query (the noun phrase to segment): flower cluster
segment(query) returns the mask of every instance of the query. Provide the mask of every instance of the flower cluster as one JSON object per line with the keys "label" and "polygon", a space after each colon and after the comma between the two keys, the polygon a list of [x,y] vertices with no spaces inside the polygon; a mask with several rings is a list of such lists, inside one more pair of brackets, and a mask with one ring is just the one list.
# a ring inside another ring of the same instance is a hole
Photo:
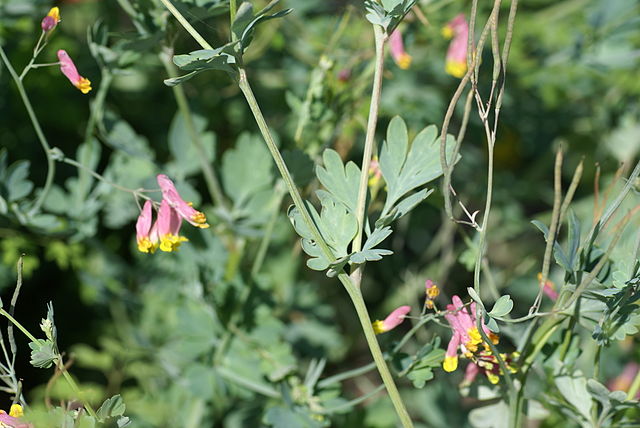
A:
{"label": "flower cluster", "polygon": [[138,250],[144,253],[154,253],[157,248],[166,252],[176,251],[182,243],[188,240],[179,234],[183,219],[198,228],[208,228],[205,215],[201,212],[194,209],[190,203],[185,202],[179,194],[173,182],[164,174],[158,174],[157,179],[163,198],[159,207],[156,221],[153,224],[153,202],[149,200],[145,202],[136,224],[136,233]]}
{"label": "flower cluster", "polygon": [[466,20],[464,14],[459,14],[452,19],[442,30],[443,36],[447,38],[453,38],[449,46],[446,57],[445,72],[457,78],[462,78],[465,74],[467,70],[467,51],[469,28]]}
{"label": "flower cluster", "polygon": [[[452,299],[453,304],[447,305],[445,318],[453,329],[453,335],[448,345],[443,364],[444,371],[451,372],[458,368],[458,351],[464,357],[471,361],[466,370],[464,383],[469,383],[474,380],[477,374],[482,370],[493,385],[499,381],[499,375],[502,374],[496,356],[492,354],[489,345],[484,341],[476,323],[476,306],[473,302],[468,309],[455,294]],[[517,357],[517,352],[510,355],[504,354],[500,355],[510,371],[515,372],[516,370],[512,363]],[[483,330],[494,345],[498,345],[499,337],[482,324]]]}
{"label": "flower cluster", "polygon": [[23,410],[21,405],[17,404],[13,404],[10,409],[9,414],[2,410],[0,410],[0,428],[32,428],[32,425],[23,422],[19,419],[23,416]]}
{"label": "flower cluster", "polygon": [[401,32],[397,28],[389,35],[389,41],[391,54],[394,61],[400,69],[408,69],[410,66],[412,61],[412,57],[405,51]]}
{"label": "flower cluster", "polygon": [[405,317],[411,310],[411,306],[401,306],[396,309],[389,314],[383,321],[377,320],[372,324],[375,333],[378,334],[386,332],[398,326],[403,322]]}

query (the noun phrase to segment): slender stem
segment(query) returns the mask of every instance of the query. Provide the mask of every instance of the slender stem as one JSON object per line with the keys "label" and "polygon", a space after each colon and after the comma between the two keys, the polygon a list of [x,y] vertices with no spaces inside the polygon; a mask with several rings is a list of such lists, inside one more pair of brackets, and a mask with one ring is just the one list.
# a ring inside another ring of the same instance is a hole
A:
{"label": "slender stem", "polygon": [[377,394],[385,388],[385,384],[382,384],[372,390],[361,396],[355,399],[346,402],[332,408],[324,409],[319,413],[323,414],[329,414],[329,415],[352,408],[357,405],[369,399]]}
{"label": "slender stem", "polygon": [[28,213],[29,216],[36,214],[40,209],[49,192],[52,185],[55,173],[55,163],[50,151],[50,146],[42,130],[20,78],[15,71],[6,55],[2,46],[0,46],[0,56],[14,81],[40,143],[45,153],[47,161],[47,172],[44,186],[33,206]]}
{"label": "slender stem", "polygon": [[20,323],[3,308],[0,308],[0,315],[4,316],[14,325],[33,342],[38,342],[38,339],[34,336]]}
{"label": "slender stem", "polygon": [[97,419],[98,417],[95,411],[85,398],[79,387],[75,381],[71,376],[62,363],[60,356],[60,360],[59,369],[61,370],[64,377],[74,392],[82,402],[85,408],[91,416]]}
{"label": "slender stem", "polygon": [[[368,185],[368,178],[370,165],[372,156],[382,88],[382,80],[384,65],[384,48],[386,37],[385,33],[380,25],[373,25],[374,30],[375,48],[375,63],[373,83],[369,113],[365,139],[364,150],[361,168],[361,172],[356,207],[356,216],[358,227],[357,232],[352,244],[352,251],[357,252],[361,250],[366,218],[366,204]],[[352,274],[352,278],[356,286],[359,287],[361,283],[363,266],[357,266]]]}
{"label": "slender stem", "polygon": [[165,6],[179,22],[188,33],[205,49],[212,50],[214,49],[195,29],[188,21],[169,0],[160,0]]}
{"label": "slender stem", "polygon": [[411,419],[405,407],[401,397],[386,363],[375,334],[360,289],[356,287],[350,280],[349,276],[342,272],[339,277],[352,300],[362,327],[366,340],[379,372],[386,387],[390,398],[399,417],[403,427],[413,427]]}
{"label": "slender stem", "polygon": [[237,10],[237,0],[229,0],[229,8],[230,20],[230,24],[234,24],[232,23],[234,22]]}
{"label": "slender stem", "polygon": [[[207,161],[207,157],[204,145],[196,128],[184,89],[181,85],[176,85],[171,87],[177,104],[192,142],[197,152],[201,167],[210,196],[215,205],[223,207],[226,205],[220,184],[214,172],[210,162]],[[172,53],[168,48],[159,55],[169,77],[173,78],[178,75],[177,70],[171,59]]]}
{"label": "slender stem", "polygon": [[312,219],[277,146],[271,135],[270,131],[248,81],[246,72],[243,68],[239,68],[239,86],[245,97],[253,114],[264,140],[284,181],[296,207],[302,216],[305,223],[311,232],[315,241],[319,246],[325,257],[331,262],[335,261],[335,257]]}
{"label": "slender stem", "polygon": [[273,398],[277,398],[282,397],[280,393],[266,384],[256,382],[253,380],[245,378],[230,370],[224,367],[216,367],[215,369],[218,374],[225,379],[235,383],[248,389],[265,396]]}

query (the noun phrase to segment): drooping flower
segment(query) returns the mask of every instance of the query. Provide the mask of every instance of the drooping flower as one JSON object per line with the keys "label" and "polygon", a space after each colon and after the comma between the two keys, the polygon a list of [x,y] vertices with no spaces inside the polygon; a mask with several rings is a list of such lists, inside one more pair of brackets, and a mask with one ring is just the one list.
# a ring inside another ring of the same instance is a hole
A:
{"label": "drooping flower", "polygon": [[24,413],[21,405],[17,404],[13,404],[10,409],[9,415],[4,410],[0,410],[0,427],[19,428],[31,428],[33,426],[20,420]]}
{"label": "drooping flower", "polygon": [[412,61],[412,57],[405,51],[403,42],[402,35],[399,29],[395,29],[389,37],[389,41],[391,54],[394,61],[400,69],[408,69],[410,66]]}
{"label": "drooping flower", "polygon": [[182,242],[188,241],[188,239],[178,234],[181,226],[182,220],[175,209],[172,208],[167,200],[163,199],[160,205],[156,222],[152,230],[152,234],[157,233],[157,236],[160,242],[159,246],[160,250],[167,252],[176,251]]}
{"label": "drooping flower", "polygon": [[83,77],[79,74],[75,65],[65,50],[58,50],[57,54],[60,64],[60,68],[62,72],[70,81],[74,86],[80,90],[83,94],[87,94],[91,89],[91,83],[88,79]]}
{"label": "drooping flower", "polygon": [[[465,376],[465,382],[473,380],[481,368],[490,382],[496,384],[499,380],[499,375],[502,373],[495,355],[493,355],[488,344],[484,342],[476,324],[476,306],[473,302],[468,309],[455,294],[452,298],[453,304],[446,305],[448,313],[444,316],[454,331],[448,346],[443,364],[443,369],[448,372],[456,370],[458,366],[458,353],[470,360],[470,364],[476,365],[477,369],[468,367]],[[509,371],[515,372],[515,367],[511,364],[517,357],[517,352],[510,355],[500,354]],[[482,324],[482,329],[494,345],[499,344],[499,337]]]}
{"label": "drooping flower", "polygon": [[54,29],[60,21],[59,7],[52,7],[47,15],[42,19],[41,23],[41,27],[44,32],[48,32]]}
{"label": "drooping flower", "polygon": [[158,239],[157,232],[154,228],[152,234],[152,207],[153,203],[148,199],[144,204],[143,208],[136,222],[136,235],[138,250],[144,253],[154,253],[158,246]]}
{"label": "drooping flower", "polygon": [[[542,287],[543,287],[543,293],[552,300],[556,301],[559,295],[557,291],[555,289],[555,284],[551,281],[547,279]],[[537,278],[539,283],[543,282],[542,281],[542,273],[538,273]]]}
{"label": "drooping flower", "polygon": [[449,38],[453,37],[447,52],[445,68],[446,73],[458,78],[462,78],[465,74],[467,70],[467,50],[469,29],[468,24],[463,14],[460,14],[455,17],[443,28],[442,33],[444,37]]}
{"label": "drooping flower", "polygon": [[441,293],[438,287],[432,280],[428,279],[425,282],[425,295],[426,293],[425,306],[429,309],[434,309],[434,299]]}
{"label": "drooping flower", "polygon": [[[608,389],[612,391],[620,390],[621,391],[627,392],[631,386],[635,378],[640,370],[640,365],[634,362],[629,362],[631,363],[626,364],[621,374],[616,377],[608,382],[607,385]],[[636,394],[635,399],[640,400],[640,390]]]}
{"label": "drooping flower", "polygon": [[410,306],[400,306],[389,314],[383,321],[377,320],[373,323],[374,332],[377,334],[383,333],[389,331],[393,329],[402,323],[406,315],[410,312],[411,308]]}
{"label": "drooping flower", "polygon": [[201,212],[194,209],[190,203],[185,202],[179,194],[173,182],[164,174],[159,174],[157,177],[157,181],[162,191],[163,199],[167,201],[170,206],[176,211],[179,216],[194,226],[201,228],[209,228],[205,215]]}

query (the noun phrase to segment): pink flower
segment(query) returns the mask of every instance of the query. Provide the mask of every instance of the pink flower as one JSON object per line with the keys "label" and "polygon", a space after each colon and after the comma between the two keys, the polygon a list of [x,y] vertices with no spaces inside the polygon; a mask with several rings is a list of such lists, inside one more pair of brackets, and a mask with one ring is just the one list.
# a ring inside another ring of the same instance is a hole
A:
{"label": "pink flower", "polygon": [[465,74],[467,70],[467,51],[469,27],[463,13],[455,17],[443,28],[442,33],[445,37],[449,38],[453,37],[447,52],[445,70],[448,74],[461,79]]}
{"label": "pink flower", "polygon": [[[473,302],[468,309],[457,295],[453,295],[452,300],[453,304],[447,305],[445,318],[453,329],[453,334],[446,351],[442,369],[448,372],[456,371],[458,364],[458,351],[470,361],[465,371],[463,385],[467,385],[474,381],[478,373],[482,370],[491,384],[499,383],[499,377],[502,373],[497,359],[483,339],[476,325],[476,306]],[[518,358],[518,352],[508,354],[500,354],[508,370],[513,373],[517,371],[512,363]],[[498,336],[489,330],[483,323],[482,329],[493,344],[498,344],[499,340]]]}
{"label": "pink flower", "polygon": [[46,16],[42,19],[41,23],[41,27],[44,32],[50,31],[54,29],[60,21],[59,8],[57,7],[53,7]]}
{"label": "pink flower", "polygon": [[209,228],[204,213],[198,211],[193,208],[190,203],[184,201],[179,194],[173,182],[164,174],[159,174],[157,177],[157,181],[162,191],[163,197],[168,203],[178,214],[181,217],[194,226],[201,228]]}
{"label": "pink flower", "polygon": [[[559,295],[558,293],[555,289],[555,286],[553,282],[549,280],[546,280],[543,286],[543,293],[552,300],[556,301]],[[538,273],[537,277],[539,282],[543,281],[542,280],[542,273]]]}
{"label": "pink flower", "polygon": [[158,213],[158,217],[151,233],[157,233],[157,236],[160,242],[159,248],[163,251],[167,252],[176,251],[182,242],[189,241],[184,237],[179,235],[179,231],[181,226],[182,221],[176,210],[172,208],[167,200],[163,198]]}
{"label": "pink flower", "polygon": [[[607,387],[612,391],[620,390],[621,391],[628,392],[629,388],[630,388],[633,381],[640,370],[640,365],[634,362],[629,362],[631,363],[626,364],[621,374],[607,383]],[[640,391],[638,391],[635,397],[636,399],[640,400]]]}
{"label": "pink flower", "polygon": [[410,312],[411,308],[410,306],[401,306],[393,311],[386,317],[384,321],[377,320],[373,323],[373,327],[376,334],[383,333],[393,329],[402,323],[406,315]]}
{"label": "pink flower", "polygon": [[[479,349],[479,345],[483,342],[482,337],[476,326],[475,303],[470,304],[470,309],[464,306],[459,296],[455,295],[451,298],[453,303],[446,306],[447,312],[445,318],[453,329],[453,335],[449,343],[445,356],[443,367],[445,371],[450,372],[456,370],[458,363],[458,351],[459,349],[464,357],[471,358]],[[483,324],[483,329],[493,342],[497,344],[498,336],[491,332]]]}
{"label": "pink flower", "polygon": [[91,82],[87,79],[83,77],[79,74],[75,65],[67,53],[63,50],[58,50],[57,54],[60,64],[60,68],[62,72],[70,81],[74,86],[80,90],[83,94],[87,94],[91,89]]}
{"label": "pink flower", "polygon": [[392,57],[399,68],[403,69],[407,69],[411,66],[412,58],[404,49],[402,35],[399,29],[395,29],[391,34],[389,38],[390,49]]}
{"label": "pink flower", "polygon": [[13,404],[10,409],[9,414],[0,409],[0,427],[21,428],[33,428],[31,424],[23,423],[20,419],[23,415],[23,411],[22,407],[18,404]]}
{"label": "pink flower", "polygon": [[154,229],[152,234],[152,207],[153,203],[148,199],[145,203],[136,223],[136,234],[138,249],[144,253],[153,253],[158,246],[157,241],[158,243],[157,231]]}

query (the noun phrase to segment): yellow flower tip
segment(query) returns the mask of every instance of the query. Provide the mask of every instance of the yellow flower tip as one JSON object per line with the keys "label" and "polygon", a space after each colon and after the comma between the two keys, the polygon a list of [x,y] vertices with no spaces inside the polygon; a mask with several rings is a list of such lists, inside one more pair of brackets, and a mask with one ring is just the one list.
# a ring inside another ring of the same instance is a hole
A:
{"label": "yellow flower tip", "polygon": [[470,329],[467,332],[470,338],[470,343],[474,345],[476,345],[482,342],[482,337],[480,333],[477,328],[478,327],[474,327]]}
{"label": "yellow flower tip", "polygon": [[9,415],[12,417],[19,418],[23,416],[24,414],[22,406],[18,404],[13,404],[10,409]]}
{"label": "yellow flower tip", "polygon": [[57,22],[60,21],[60,17],[59,8],[57,7],[52,7],[47,15],[48,16],[52,18]]}
{"label": "yellow flower tip", "polygon": [[205,229],[210,227],[208,226],[205,214],[201,212],[197,212],[197,213],[192,215],[191,218],[196,225],[197,227]]}
{"label": "yellow flower tip", "polygon": [[440,291],[437,285],[433,284],[435,285],[433,285],[427,289],[427,295],[429,298],[430,299],[434,299],[439,296],[440,292]]}
{"label": "yellow flower tip", "polygon": [[396,61],[398,67],[404,70],[408,69],[412,63],[412,59],[411,55],[410,55],[405,52],[401,54],[400,54]]}
{"label": "yellow flower tip", "polygon": [[458,359],[457,355],[455,356],[445,356],[445,358],[443,364],[443,369],[447,372],[452,372],[456,370],[458,365]]}
{"label": "yellow flower tip", "polygon": [[147,253],[151,253],[155,252],[156,246],[151,242],[149,238],[143,238],[138,241],[138,249],[140,252]]}
{"label": "yellow flower tip", "polygon": [[91,91],[92,87],[91,86],[91,82],[86,78],[82,78],[74,85],[84,94],[86,94]]}
{"label": "yellow flower tip", "polygon": [[491,373],[487,372],[486,374],[488,379],[490,383],[495,385],[496,384],[499,382],[499,376],[493,373]]}
{"label": "yellow flower tip", "polygon": [[372,323],[372,324],[375,334],[380,334],[385,332],[384,325],[383,321],[378,320]]}
{"label": "yellow flower tip", "polygon": [[168,252],[177,251],[182,242],[186,242],[189,240],[183,236],[179,236],[168,234],[161,238],[159,247],[161,251]]}
{"label": "yellow flower tip", "polygon": [[488,335],[493,344],[495,345],[499,344],[499,336],[496,334],[492,332],[489,332],[489,335]]}
{"label": "yellow flower tip", "polygon": [[462,78],[465,74],[467,70],[466,62],[458,61],[447,61],[445,68],[446,73],[454,77],[458,78]]}
{"label": "yellow flower tip", "polygon": [[446,39],[450,39],[453,37],[454,33],[453,28],[449,25],[447,25],[443,27],[441,31],[442,36]]}

